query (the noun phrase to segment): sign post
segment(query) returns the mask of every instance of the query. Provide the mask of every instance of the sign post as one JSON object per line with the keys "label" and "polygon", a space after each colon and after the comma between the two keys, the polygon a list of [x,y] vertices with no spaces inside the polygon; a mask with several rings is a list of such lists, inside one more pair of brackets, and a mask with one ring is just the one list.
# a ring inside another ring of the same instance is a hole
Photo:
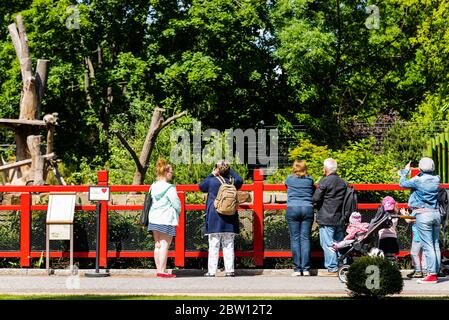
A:
{"label": "sign post", "polygon": [[111,276],[107,271],[100,273],[99,266],[100,229],[100,221],[101,201],[109,201],[110,197],[110,191],[108,186],[90,186],[89,189],[89,195],[88,197],[89,201],[97,201],[96,205],[97,221],[97,226],[96,231],[97,229],[96,240],[96,268],[95,273],[86,273],[85,276],[88,277],[106,277]]}
{"label": "sign post", "polygon": [[62,193],[50,193],[46,222],[46,268],[49,275],[51,274],[49,263],[50,253],[50,240],[70,240],[70,270],[73,274],[73,227],[74,213],[76,197],[76,193]]}

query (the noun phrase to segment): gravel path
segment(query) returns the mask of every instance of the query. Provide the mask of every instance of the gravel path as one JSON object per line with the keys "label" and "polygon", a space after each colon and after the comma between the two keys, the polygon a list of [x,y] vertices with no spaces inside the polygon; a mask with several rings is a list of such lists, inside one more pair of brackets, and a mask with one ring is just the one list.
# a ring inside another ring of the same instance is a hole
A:
{"label": "gravel path", "polygon": [[[284,272],[279,273],[266,271],[256,275],[246,275],[230,278],[219,276],[215,278],[204,278],[199,275],[184,274],[180,272],[178,278],[168,279],[156,278],[153,272],[140,273],[117,274],[111,272],[112,276],[105,278],[88,278],[81,274],[76,276],[58,275],[28,275],[6,274],[0,272],[0,294],[92,294],[107,295],[111,294],[138,295],[196,295],[253,296],[347,296],[346,286],[335,277],[292,277]],[[425,285],[419,284],[414,280],[404,279],[404,289],[402,295],[411,296],[449,296],[449,277],[434,285]]]}

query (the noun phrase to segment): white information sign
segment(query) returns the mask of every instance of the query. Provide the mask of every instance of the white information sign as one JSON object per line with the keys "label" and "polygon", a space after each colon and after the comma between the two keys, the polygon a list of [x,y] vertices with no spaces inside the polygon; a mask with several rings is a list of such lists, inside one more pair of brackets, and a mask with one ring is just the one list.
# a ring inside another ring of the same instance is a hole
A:
{"label": "white information sign", "polygon": [[69,224],[50,224],[49,227],[49,240],[70,240],[71,238],[71,228],[70,230],[71,225]]}
{"label": "white information sign", "polygon": [[50,193],[49,197],[49,201],[47,215],[47,223],[52,224],[72,224],[74,219],[74,213],[76,197],[76,193]]}
{"label": "white information sign", "polygon": [[92,186],[90,187],[89,188],[89,193],[88,197],[89,201],[109,201],[110,197],[110,191],[108,186]]}

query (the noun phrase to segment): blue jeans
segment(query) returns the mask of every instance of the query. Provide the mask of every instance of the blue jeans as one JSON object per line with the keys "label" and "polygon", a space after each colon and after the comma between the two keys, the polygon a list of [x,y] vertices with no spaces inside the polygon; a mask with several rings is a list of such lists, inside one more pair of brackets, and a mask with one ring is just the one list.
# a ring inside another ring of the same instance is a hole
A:
{"label": "blue jeans", "polygon": [[336,272],[338,269],[338,261],[337,252],[331,249],[333,242],[339,242],[343,240],[344,236],[343,230],[341,226],[320,226],[319,229],[320,240],[320,244],[324,252],[324,265],[326,269],[330,272]]}
{"label": "blue jeans", "polygon": [[428,273],[432,274],[436,274],[439,272],[441,261],[441,254],[439,244],[440,219],[440,215],[438,209],[416,214],[416,227],[422,246],[423,254],[426,260],[427,268]]}
{"label": "blue jeans", "polygon": [[422,250],[423,246],[421,242],[413,241],[412,242],[411,249],[411,253],[412,261],[415,272],[426,272],[427,268],[426,260],[424,255],[422,254]]}
{"label": "blue jeans", "polygon": [[286,213],[286,219],[289,229],[294,271],[298,272],[302,270],[309,271],[310,267],[310,242],[311,230],[313,222],[313,207],[289,206]]}

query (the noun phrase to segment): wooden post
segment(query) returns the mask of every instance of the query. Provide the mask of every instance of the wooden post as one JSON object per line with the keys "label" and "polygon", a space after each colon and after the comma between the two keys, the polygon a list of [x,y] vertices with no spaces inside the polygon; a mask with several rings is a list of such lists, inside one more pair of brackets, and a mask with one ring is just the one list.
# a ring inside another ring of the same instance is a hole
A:
{"label": "wooden post", "polygon": [[256,266],[263,266],[264,252],[264,221],[263,198],[263,173],[261,169],[255,169],[254,172],[253,192],[254,190],[253,207],[254,214],[253,219],[253,241],[254,261]]}
{"label": "wooden post", "polygon": [[20,203],[21,207],[20,218],[20,267],[30,267],[31,255],[31,197],[30,193],[22,193],[20,196]]}
{"label": "wooden post", "polygon": [[441,135],[442,153],[442,171],[440,175],[441,181],[441,182],[445,182],[446,181],[447,169],[447,142],[445,133],[442,133]]}
{"label": "wooden post", "polygon": [[446,160],[445,164],[446,170],[446,174],[445,174],[443,182],[448,184],[449,180],[449,130],[446,129],[444,134],[445,138],[445,148]]}
{"label": "wooden post", "polygon": [[30,174],[30,180],[33,180],[33,185],[44,185],[43,175],[44,177],[44,159],[41,155],[40,146],[41,136],[36,136],[32,135],[27,137],[27,144],[30,151],[32,160]]}
{"label": "wooden post", "polygon": [[[16,16],[16,23],[9,24],[8,28],[20,65],[22,80],[22,90],[20,104],[19,120],[26,120],[33,121],[39,118],[39,113],[40,105],[46,86],[48,74],[48,67],[49,61],[40,59],[37,62],[36,71],[34,75],[30,55],[28,41],[24,21],[20,14]],[[16,150],[16,162],[30,158],[30,154],[27,143],[27,138],[32,132],[34,124],[30,123],[14,127],[15,132]],[[27,166],[16,169],[14,175],[11,179],[13,184],[25,184],[29,170]]]}
{"label": "wooden post", "polygon": [[[99,266],[105,268],[107,267],[107,262],[108,240],[108,201],[101,201],[100,220],[100,229],[99,252]],[[108,171],[98,171],[98,186],[108,186]]]}
{"label": "wooden post", "polygon": [[180,211],[178,227],[176,228],[175,247],[175,266],[180,267],[185,267],[185,192],[178,192],[178,196],[180,200],[181,204],[181,211]]}

